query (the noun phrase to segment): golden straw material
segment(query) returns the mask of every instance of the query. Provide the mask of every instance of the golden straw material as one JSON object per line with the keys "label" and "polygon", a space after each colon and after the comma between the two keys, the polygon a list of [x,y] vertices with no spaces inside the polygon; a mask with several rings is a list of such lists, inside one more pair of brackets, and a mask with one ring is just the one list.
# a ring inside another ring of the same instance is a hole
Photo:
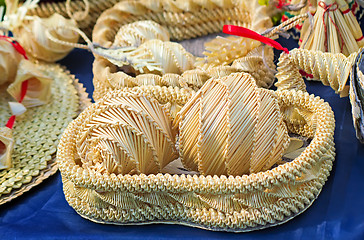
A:
{"label": "golden straw material", "polygon": [[11,168],[12,166],[11,156],[13,151],[14,145],[14,141],[12,131],[13,130],[7,127],[1,127],[0,130],[0,170],[5,169]]}
{"label": "golden straw material", "polygon": [[0,73],[1,71],[0,78],[0,86],[8,82],[13,82],[15,78],[19,62],[23,58],[15,49],[13,45],[9,42],[5,40],[0,40]]}
{"label": "golden straw material", "polygon": [[206,35],[210,33],[220,32],[224,24],[232,24],[246,26],[258,31],[271,27],[271,21],[267,13],[267,7],[259,5],[256,1],[238,0],[239,1],[223,0],[206,0],[208,1],[192,0],[181,1],[167,0],[145,1],[139,0],[133,0],[129,1],[123,1],[116,4],[111,8],[103,12],[98,19],[95,25],[92,36],[94,42],[98,43],[105,47],[111,46],[114,41],[116,33],[123,25],[140,20],[153,20],[168,29],[172,40],[180,40],[193,38]]}
{"label": "golden straw material", "polygon": [[[90,103],[84,88],[74,77],[64,70],[58,65],[54,64],[36,63],[38,66],[38,70],[48,77],[52,78],[50,102],[44,105],[33,108],[29,108],[24,114],[18,116],[13,130],[14,144],[14,149],[12,155],[13,168],[4,170],[0,170],[0,204],[3,204],[21,195],[47,178],[56,172],[55,155],[57,145],[61,135],[66,125],[82,110]],[[1,108],[5,110],[0,113],[0,122],[5,124],[11,114],[8,103],[12,99],[6,92],[6,88],[0,88],[0,102]]]}
{"label": "golden straw material", "polygon": [[116,34],[113,44],[114,47],[121,46],[133,46],[137,47],[139,46],[148,40],[154,39],[158,39],[162,41],[170,41],[169,33],[166,29],[154,21],[147,20],[145,21],[139,21],[128,24],[121,27]]}
{"label": "golden straw material", "polygon": [[[121,0],[87,0],[89,7],[88,15],[81,19],[77,19],[77,24],[80,29],[86,33],[88,37],[91,37],[93,27],[97,19],[103,11],[113,6]],[[70,16],[67,12],[66,1],[40,1],[37,7],[32,9],[28,10],[28,15],[36,15],[42,18],[46,18],[49,17],[55,13],[57,13],[67,18]],[[79,12],[84,12],[86,8],[84,0],[70,0],[70,6],[69,10],[72,15]]]}
{"label": "golden straw material", "polygon": [[203,69],[206,69],[210,67],[224,65],[229,65],[235,60],[240,57],[244,57],[252,50],[256,48],[262,44],[258,41],[246,38],[230,36],[225,38],[226,37],[219,37],[219,36],[208,43],[207,41],[204,45],[206,51],[202,52],[206,57],[197,59],[196,66],[197,66]]}
{"label": "golden straw material", "polygon": [[[58,148],[57,159],[62,176],[64,193],[67,201],[80,215],[95,222],[121,224],[170,223],[186,225],[213,230],[241,232],[273,226],[289,220],[306,209],[315,200],[326,181],[333,164],[335,153],[333,138],[335,125],[334,116],[330,106],[318,97],[299,91],[285,91],[276,92],[279,105],[288,108],[297,108],[315,115],[316,130],[312,140],[305,150],[291,162],[287,162],[272,169],[261,173],[239,176],[202,176],[185,174],[179,175],[163,174],[149,175],[141,174],[129,175],[101,173],[82,167],[77,155],[77,145],[74,133],[79,131],[80,126],[76,120],[68,126],[63,135]],[[304,125],[297,125],[297,130],[304,129]]]}
{"label": "golden straw material", "polygon": [[[234,1],[204,1],[190,0],[183,3],[179,1],[161,0],[152,2],[132,0],[132,1],[120,2],[100,16],[93,32],[93,41],[107,47],[113,46],[113,49],[105,49],[103,56],[109,60],[96,56],[93,67],[95,91],[93,96],[95,100],[100,99],[108,88],[115,89],[126,87],[141,86],[138,76],[142,73],[147,72],[155,74],[170,72],[181,74],[182,78],[177,76],[161,76],[166,80],[174,80],[167,86],[174,86],[177,81],[179,86],[188,86],[196,90],[201,87],[204,82],[216,73],[224,74],[241,71],[247,65],[265,66],[258,70],[254,77],[260,78],[256,81],[263,86],[270,86],[273,80],[271,71],[267,70],[267,66],[273,66],[272,59],[270,55],[264,59],[257,59],[247,58],[241,60],[242,64],[238,64],[236,68],[221,68],[224,55],[216,65],[217,69],[212,64],[200,62],[197,70],[191,65],[194,60],[191,55],[176,44],[166,43],[156,40],[145,42],[136,50],[137,54],[127,54],[134,59],[125,61],[121,64],[107,55],[123,50],[116,48],[115,41],[119,42],[118,35],[124,27],[134,26],[135,30],[149,36],[155,35],[155,27],[145,28],[137,20],[152,20],[168,30],[172,39],[186,39],[205,35],[209,33],[221,31],[223,25],[228,23],[243,25],[261,32],[272,25],[267,14],[267,7],[260,6],[257,2],[248,2],[244,0]],[[225,53],[231,57],[225,64],[230,64],[237,58],[243,57],[251,50],[261,44],[257,42],[246,40],[251,48],[241,48],[239,43],[247,44],[241,39],[237,41],[225,41],[228,49],[228,43],[234,42],[234,48],[240,55]],[[156,76],[149,75],[142,77],[144,82],[153,82]],[[216,45],[210,54],[217,57],[221,55]],[[176,38],[176,31],[182,36]],[[246,11],[248,7],[256,11]],[[163,57],[159,61],[157,53]],[[146,50],[143,46],[149,46]],[[268,50],[266,54],[272,54]],[[209,28],[205,32],[204,28]],[[137,78],[132,77],[137,74]]]}
{"label": "golden straw material", "polygon": [[54,62],[59,60],[65,57],[73,48],[71,47],[56,43],[48,39],[46,33],[47,31],[53,36],[64,41],[75,43],[78,41],[78,34],[66,29],[60,29],[56,27],[65,25],[70,26],[77,26],[72,20],[68,20],[59,15],[53,15],[46,19],[42,19],[37,17],[33,20],[24,24],[23,26],[18,29],[13,30],[15,36],[29,54],[35,58],[50,62]]}
{"label": "golden straw material", "polygon": [[303,49],[293,49],[289,54],[290,61],[308,74],[312,74],[314,79],[318,79],[325,85],[331,86],[334,90],[342,96],[347,96],[348,92],[348,87],[346,84],[348,78],[357,53],[354,53],[348,57],[346,57],[342,54],[324,53],[320,51],[315,51]]}
{"label": "golden straw material", "polygon": [[342,53],[346,56],[359,50],[359,49],[363,44],[362,37],[362,33],[358,23],[345,1],[337,0],[321,0],[317,2],[317,9],[313,21],[313,26],[308,27],[310,19],[307,19],[301,32],[301,44],[302,48],[310,50],[316,50],[333,53]]}
{"label": "golden straw material", "polygon": [[231,175],[235,176],[268,170],[280,160],[289,143],[288,133],[282,118],[274,92],[258,88],[253,78],[248,73],[240,73],[217,79],[211,79],[189,100],[178,114],[176,121],[179,126],[179,147],[181,159],[186,168],[207,175]]}
{"label": "golden straw material", "polygon": [[196,92],[189,88],[171,87],[173,86],[165,87],[167,86],[142,85],[142,86],[130,88],[121,88],[120,91],[126,91],[135,93],[140,94],[145,94],[152,98],[156,99],[160,104],[164,105],[165,108],[168,108],[171,115],[174,120],[177,114],[181,109],[194,94]]}
{"label": "golden straw material", "polygon": [[[293,63],[293,62],[290,58],[289,54],[282,52],[279,59],[277,66],[277,75],[276,73],[277,83],[276,81],[275,85],[277,88],[277,90],[289,90],[293,89],[298,91],[299,90],[306,92],[306,86],[301,74],[299,73],[299,69],[297,65]],[[291,52],[295,51],[296,50],[292,50]]]}
{"label": "golden straw material", "polygon": [[28,60],[23,59],[19,64],[17,74],[14,82],[9,85],[7,91],[15,100],[19,101],[21,97],[21,90],[23,81],[28,81],[27,86],[27,90],[22,103],[25,107],[33,107],[45,104],[49,102],[51,97],[51,85],[53,81],[52,76],[47,75],[39,69],[38,65]]}
{"label": "golden straw material", "polygon": [[23,12],[17,9],[13,11],[7,11],[6,16],[6,20],[0,24],[4,27],[13,32],[14,36],[26,50],[27,54],[35,58],[49,62],[54,62],[63,58],[74,48],[72,47],[63,45],[52,41],[48,38],[47,33],[61,40],[72,43],[77,43],[78,39],[78,34],[70,30],[58,28],[62,26],[71,26],[75,27],[77,26],[74,20],[64,18],[64,17],[58,14],[54,14],[47,18],[39,18],[38,16],[34,16],[22,19]]}
{"label": "golden straw material", "polygon": [[100,173],[129,174],[137,174],[141,173],[150,174],[160,172],[162,168],[178,157],[175,147],[176,135],[177,131],[172,128],[172,120],[167,110],[155,100],[135,92],[115,91],[108,94],[102,99],[82,113],[75,121],[80,128],[73,133],[77,146],[76,153],[83,168]]}

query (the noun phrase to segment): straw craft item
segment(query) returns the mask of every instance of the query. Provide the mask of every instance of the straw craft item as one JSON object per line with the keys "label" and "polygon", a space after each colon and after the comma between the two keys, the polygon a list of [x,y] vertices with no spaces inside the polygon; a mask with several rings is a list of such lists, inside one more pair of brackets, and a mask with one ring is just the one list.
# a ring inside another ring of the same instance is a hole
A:
{"label": "straw craft item", "polygon": [[[11,155],[12,168],[0,170],[0,204],[3,204],[21,195],[47,178],[56,172],[57,168],[55,161],[55,154],[57,145],[61,134],[68,123],[77,116],[78,112],[84,109],[90,102],[82,85],[72,76],[58,65],[41,63],[35,63],[39,72],[45,77],[53,79],[50,85],[51,96],[47,104],[27,109],[27,111],[18,117],[13,129],[13,137],[15,138],[13,151]],[[0,108],[5,110],[8,109],[8,102],[12,100],[9,94],[6,93],[7,85],[0,86]],[[11,111],[7,110],[0,113],[0,122],[5,123],[11,115]],[[1,163],[3,160],[3,145],[0,143],[0,155]],[[4,139],[0,139],[4,144],[11,144]],[[32,90],[28,92],[32,95]],[[1,128],[0,133],[4,129]]]}
{"label": "straw craft item", "polygon": [[54,14],[46,18],[41,18],[37,16],[24,16],[29,9],[35,8],[38,0],[27,0],[22,6],[18,7],[18,1],[14,1],[6,0],[7,10],[3,22],[0,22],[0,26],[5,29],[12,32],[17,41],[23,46],[29,56],[38,59],[49,62],[54,62],[63,58],[74,48],[72,47],[62,45],[49,40],[47,33],[61,40],[73,43],[77,43],[78,39],[78,35],[72,31],[65,29],[59,29],[58,26],[72,26],[77,27],[76,22],[72,19],[67,19],[58,14]]}
{"label": "straw craft item", "polygon": [[279,109],[278,103],[274,92],[256,87],[254,79],[248,74],[240,73],[231,75],[217,80],[213,79],[208,81],[192,98],[182,109],[178,114],[177,121],[180,129],[179,142],[179,147],[182,163],[189,169],[205,175],[231,175],[235,176],[268,170],[281,159],[283,154],[289,143],[288,133]]}
{"label": "straw craft item", "polygon": [[[364,95],[363,91],[364,87],[364,70],[362,57],[363,55],[363,50],[357,53],[354,53],[347,57],[340,53],[336,54],[328,53],[323,53],[319,51],[312,51],[300,49],[293,49],[288,55],[282,52],[278,65],[278,72],[276,76],[278,80],[276,84],[278,90],[291,89],[297,89],[304,90],[304,83],[302,78],[298,71],[299,69],[304,71],[306,75],[311,75],[312,78],[319,79],[324,85],[328,85],[336,91],[341,96],[346,96],[349,94],[352,110],[353,123],[356,131],[356,135],[360,142],[364,143],[364,123],[363,119],[364,111],[363,105],[364,99]],[[295,111],[289,114],[296,116],[295,122],[300,122],[305,121],[310,118],[307,114]],[[346,83],[350,77],[350,84]],[[315,130],[311,128],[312,134]]]}
{"label": "straw craft item", "polygon": [[64,17],[74,16],[78,13],[84,13],[88,8],[88,14],[81,18],[76,18],[77,24],[80,29],[86,33],[88,37],[91,37],[92,30],[98,18],[102,12],[120,2],[120,0],[74,0],[70,1],[43,1],[39,2],[37,7],[30,9],[27,14],[30,15],[36,15],[42,18],[47,18],[56,13],[61,15]]}
{"label": "straw craft item", "polygon": [[89,108],[78,117],[76,121],[80,125],[80,129],[75,133],[77,148],[77,152],[83,168],[101,173],[128,174],[137,174],[141,173],[148,174],[156,173],[160,172],[162,168],[175,159],[178,155],[174,145],[177,131],[172,128],[172,120],[168,112],[156,101],[139,94],[120,91],[108,93],[105,98]]}
{"label": "straw craft item", "polygon": [[[319,98],[300,91],[284,90],[273,93],[267,90],[254,91],[253,96],[261,99],[261,106],[256,105],[255,110],[265,106],[269,109],[277,104],[288,113],[295,109],[313,115],[312,122],[295,122],[294,128],[304,136],[308,135],[313,138],[306,149],[295,159],[262,172],[236,176],[187,174],[175,175],[158,173],[152,174],[115,174],[115,164],[108,170],[104,169],[96,152],[84,155],[88,151],[92,152],[92,137],[97,138],[101,132],[105,133],[102,138],[116,139],[112,144],[120,149],[126,148],[125,141],[121,134],[111,136],[104,131],[90,125],[89,145],[82,137],[88,122],[97,122],[103,118],[107,103],[119,102],[122,96],[137,96],[121,91],[110,92],[98,102],[90,107],[66,128],[58,147],[57,159],[62,176],[64,193],[69,204],[82,216],[93,221],[103,223],[124,224],[173,223],[215,230],[242,232],[276,225],[286,221],[305,210],[316,198],[328,176],[334,159],[334,117],[329,105]],[[251,152],[255,157],[270,158],[264,154],[258,154],[258,148],[265,146],[262,138],[256,141],[264,144]],[[225,81],[225,85],[240,74],[222,79],[210,80],[207,84]],[[118,149],[118,154],[106,155],[101,159],[105,163],[122,155]],[[248,81],[243,83],[254,85],[252,78],[242,74]],[[306,132],[307,124],[314,128],[314,135],[310,132]],[[258,120],[264,116],[257,114],[255,124],[264,124]],[[279,115],[273,114],[276,123],[279,127]],[[151,113],[150,108],[146,108],[140,115]],[[230,91],[238,96],[238,89],[233,87]],[[99,147],[100,154],[110,147]],[[193,96],[184,108],[194,101]],[[139,104],[135,101],[130,111]],[[139,160],[149,162],[148,157]],[[124,125],[125,130],[133,125]],[[283,117],[291,120],[289,114]],[[153,115],[160,119],[162,115]],[[195,95],[200,96],[202,90]],[[230,116],[234,116],[233,109]],[[273,130],[268,132],[276,134]],[[234,102],[233,96],[230,102]],[[229,137],[234,137],[232,133]]]}
{"label": "straw craft item", "polygon": [[307,19],[302,29],[300,42],[302,48],[312,50],[317,50],[325,52],[338,53],[342,53],[346,56],[359,50],[364,44],[363,34],[359,25],[355,17],[349,8],[345,0],[326,0],[322,1],[318,1],[316,12],[314,16],[313,31],[309,26]]}
{"label": "straw craft item", "polygon": [[[325,85],[331,86],[334,90],[342,96],[347,96],[349,89],[346,83],[348,78],[357,53],[354,53],[348,57],[345,57],[342,53],[336,54],[328,53],[324,53],[320,51],[313,51],[301,49],[293,49],[288,56],[282,56],[286,54],[282,54],[279,65],[288,65],[288,62],[285,63],[285,59],[289,58],[289,61],[300,69],[304,71],[305,75],[312,75],[311,77],[319,80]],[[287,68],[286,69],[282,68],[285,72],[289,74],[294,73]],[[290,84],[294,86],[296,84],[293,80]],[[291,79],[299,79],[294,77]]]}
{"label": "straw craft item", "polygon": [[[235,72],[249,71],[253,73],[260,86],[266,87],[270,86],[273,80],[273,56],[273,51],[269,49],[263,50],[267,58],[262,57],[263,49],[255,50],[248,56],[249,52],[261,45],[259,42],[242,38],[220,38],[210,44],[206,58],[202,59],[194,66],[194,57],[177,44],[150,39],[156,37],[162,41],[160,32],[168,32],[172,40],[178,40],[201,36],[206,34],[220,31],[224,23],[232,22],[262,31],[271,26],[270,20],[266,13],[267,9],[255,2],[248,2],[241,0],[235,2],[218,0],[201,2],[192,0],[185,2],[179,1],[161,0],[154,3],[134,0],[121,2],[101,15],[96,24],[93,33],[93,41],[107,48],[112,46],[111,50],[104,50],[104,57],[96,56],[93,67],[95,91],[93,96],[96,101],[102,97],[108,90],[129,87],[141,86],[140,78],[145,82],[152,82],[159,77],[153,74],[161,75],[161,82],[182,85],[198,90],[206,80],[212,77],[220,77]],[[128,53],[127,57],[134,58],[118,64],[110,53],[130,46],[138,48],[132,50],[132,54]],[[136,40],[130,41],[119,41],[119,35],[126,30],[128,37]],[[135,62],[141,62],[144,57],[147,67],[137,68]],[[156,22],[146,28],[145,21],[150,19]],[[246,11],[247,7],[256,9],[252,12]],[[153,73],[139,78],[145,72]],[[160,60],[168,64],[168,69]],[[224,46],[218,46],[222,41]],[[226,50],[221,54],[220,49]],[[240,48],[244,44],[247,48]],[[254,65],[254,69],[249,68]],[[135,20],[144,20],[140,22]]]}
{"label": "straw craft item", "polygon": [[19,63],[22,58],[21,54],[16,51],[11,43],[7,41],[0,38],[0,73],[1,71],[0,78],[0,86],[8,82],[13,82],[15,79],[16,74],[18,66]]}

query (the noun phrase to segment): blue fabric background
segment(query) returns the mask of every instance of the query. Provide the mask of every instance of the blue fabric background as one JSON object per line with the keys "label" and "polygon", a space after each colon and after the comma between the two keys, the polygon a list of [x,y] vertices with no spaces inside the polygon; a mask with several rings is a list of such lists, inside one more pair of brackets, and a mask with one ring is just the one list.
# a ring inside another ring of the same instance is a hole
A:
{"label": "blue fabric background", "polygon": [[[364,147],[356,139],[351,117],[351,107],[348,98],[339,98],[332,89],[315,82],[308,82],[308,92],[320,96],[329,102],[335,114],[336,123],[335,140],[337,156],[330,176],[317,199],[310,208],[292,220],[282,225],[254,232],[237,234],[220,232],[214,232],[183,226],[158,224],[139,226],[118,226],[97,224],[82,218],[68,205],[63,195],[61,178],[59,172],[28,192],[9,203],[0,206],[0,239],[145,239],[263,239],[364,239]],[[92,67],[93,55],[83,50],[74,50],[67,58],[61,61],[87,88],[87,91],[91,94],[93,90],[92,81]],[[286,46],[292,44],[284,39],[281,43]]]}

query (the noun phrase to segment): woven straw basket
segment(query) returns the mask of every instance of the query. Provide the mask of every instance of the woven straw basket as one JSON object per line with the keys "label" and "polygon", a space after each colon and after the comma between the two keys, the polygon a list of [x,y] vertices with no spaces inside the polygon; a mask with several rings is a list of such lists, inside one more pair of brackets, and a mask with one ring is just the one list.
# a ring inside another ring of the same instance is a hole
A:
{"label": "woven straw basket", "polygon": [[[119,224],[173,223],[213,230],[238,232],[249,231],[277,225],[289,220],[309,207],[319,194],[331,170],[335,154],[333,138],[335,124],[333,113],[329,105],[319,98],[301,91],[289,90],[276,91],[281,109],[285,109],[284,117],[289,131],[312,139],[306,149],[294,160],[275,167],[269,170],[255,174],[236,176],[220,176],[180,174],[140,174],[130,175],[102,173],[83,167],[77,154],[75,137],[78,133],[80,127],[86,120],[87,114],[82,114],[66,128],[58,148],[57,159],[64,184],[63,188],[67,202],[82,216],[95,222]],[[313,120],[297,122],[290,118],[293,111],[305,112]],[[308,130],[314,128],[314,132]]]}

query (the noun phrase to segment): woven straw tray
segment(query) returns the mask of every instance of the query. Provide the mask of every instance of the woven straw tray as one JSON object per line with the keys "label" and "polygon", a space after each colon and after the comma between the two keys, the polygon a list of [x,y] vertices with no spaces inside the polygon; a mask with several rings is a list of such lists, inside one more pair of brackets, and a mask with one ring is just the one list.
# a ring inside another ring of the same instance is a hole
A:
{"label": "woven straw tray", "polygon": [[[0,171],[0,205],[10,201],[28,191],[56,172],[58,168],[55,159],[56,148],[61,134],[70,121],[77,116],[79,112],[86,108],[91,102],[82,84],[64,68],[56,64],[44,64],[38,63],[42,70],[54,80],[51,90],[52,94],[51,102],[45,105],[30,109],[23,115],[18,117],[14,128],[15,148],[13,154],[13,168]],[[10,110],[7,104],[11,100],[4,87],[0,93],[0,107],[1,109],[0,120],[3,124],[10,117]]]}

